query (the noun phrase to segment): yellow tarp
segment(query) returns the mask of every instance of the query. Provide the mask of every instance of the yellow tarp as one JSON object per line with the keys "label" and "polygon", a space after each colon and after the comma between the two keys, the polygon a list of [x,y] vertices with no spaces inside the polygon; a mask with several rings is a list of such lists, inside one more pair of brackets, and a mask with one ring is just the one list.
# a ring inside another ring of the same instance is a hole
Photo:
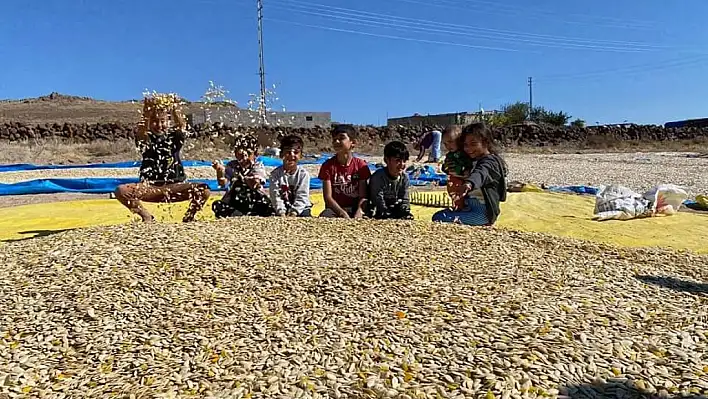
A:
{"label": "yellow tarp", "polygon": [[[700,253],[708,253],[708,214],[680,213],[674,216],[624,221],[595,222],[591,220],[594,204],[594,197],[559,194],[526,192],[522,193],[510,193],[507,202],[502,204],[502,214],[496,226],[517,230],[546,233],[632,247],[657,246],[691,250]],[[136,219],[114,199],[61,202],[21,206],[9,208],[0,208],[0,240],[6,241],[46,234],[59,230],[90,226],[126,223]],[[180,221],[187,203],[175,204],[147,204],[148,208],[162,221]],[[413,212],[418,220],[429,220],[438,209],[418,206],[413,206]],[[318,214],[323,208],[322,194],[315,194],[311,197],[314,204],[313,214]],[[208,210],[200,214],[200,219],[213,219],[212,211]]]}

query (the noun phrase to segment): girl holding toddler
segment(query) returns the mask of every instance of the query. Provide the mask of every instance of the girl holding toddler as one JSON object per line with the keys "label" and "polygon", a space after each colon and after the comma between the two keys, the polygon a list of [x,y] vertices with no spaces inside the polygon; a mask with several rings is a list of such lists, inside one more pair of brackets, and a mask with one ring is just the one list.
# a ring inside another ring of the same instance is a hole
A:
{"label": "girl holding toddler", "polygon": [[472,163],[472,168],[461,180],[461,184],[453,185],[457,191],[456,195],[463,199],[462,209],[450,209],[442,210],[434,214],[432,220],[440,222],[482,226],[495,224],[500,212],[500,202],[506,201],[506,185],[507,165],[496,149],[491,132],[483,123],[475,123],[465,127],[462,131],[459,142],[462,146],[462,150]]}

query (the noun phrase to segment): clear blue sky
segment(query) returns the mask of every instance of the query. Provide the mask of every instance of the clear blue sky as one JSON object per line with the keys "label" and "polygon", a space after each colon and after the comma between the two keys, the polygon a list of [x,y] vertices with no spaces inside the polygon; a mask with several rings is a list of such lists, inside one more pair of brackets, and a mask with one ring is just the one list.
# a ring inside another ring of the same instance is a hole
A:
{"label": "clear blue sky", "polygon": [[[387,116],[449,112],[498,108],[501,104],[528,99],[527,76],[534,76],[534,104],[567,112],[592,124],[621,122],[654,123],[693,117],[708,117],[708,30],[705,26],[708,1],[610,0],[581,1],[533,0],[264,0],[265,57],[268,86],[275,83],[280,105],[294,111],[332,111],[334,120],[358,123],[384,124]],[[0,7],[0,98],[26,98],[57,92],[109,100],[139,99],[144,89],[176,92],[192,100],[198,100],[212,80],[230,90],[232,98],[245,107],[249,94],[259,91],[255,0],[43,0],[39,1],[5,0]]]}

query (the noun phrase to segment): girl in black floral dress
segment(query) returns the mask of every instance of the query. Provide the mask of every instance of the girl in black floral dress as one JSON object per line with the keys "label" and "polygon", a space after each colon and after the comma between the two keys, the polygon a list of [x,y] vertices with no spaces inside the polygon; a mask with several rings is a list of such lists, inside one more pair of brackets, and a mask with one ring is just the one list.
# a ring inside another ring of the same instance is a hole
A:
{"label": "girl in black floral dress", "polygon": [[225,166],[216,160],[212,165],[216,172],[219,185],[227,188],[227,192],[221,199],[214,202],[212,208],[217,218],[237,216],[260,216],[265,217],[274,215],[275,211],[269,198],[264,189],[266,181],[266,173],[264,165],[257,160],[258,150],[258,142],[254,136],[247,134],[236,138],[234,145],[234,151],[235,159],[229,162]]}

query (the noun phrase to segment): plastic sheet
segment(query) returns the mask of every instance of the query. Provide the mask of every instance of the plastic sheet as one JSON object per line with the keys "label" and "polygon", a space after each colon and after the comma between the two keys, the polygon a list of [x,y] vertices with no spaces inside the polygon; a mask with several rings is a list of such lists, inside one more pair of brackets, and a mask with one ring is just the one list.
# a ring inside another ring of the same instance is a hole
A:
{"label": "plastic sheet", "polygon": [[[660,246],[708,254],[708,215],[682,212],[670,217],[660,217],[634,220],[630,222],[619,221],[595,222],[591,220],[594,206],[594,197],[584,196],[529,192],[525,193],[510,193],[506,202],[501,204],[501,215],[496,226],[501,228],[557,235],[628,247]],[[102,199],[19,206],[11,208],[0,208],[0,240],[15,240],[73,228],[126,223],[137,218],[115,200]],[[186,209],[187,203],[172,204],[145,204],[159,220],[167,222],[179,222]],[[440,208],[413,206],[412,210],[417,220],[430,221],[433,214]],[[322,194],[314,194],[310,197],[314,205],[312,214],[317,215],[324,209]],[[209,220],[214,218],[209,205],[197,217]],[[216,194],[210,201],[217,199]]]}
{"label": "plastic sheet", "polygon": [[[53,179],[39,179],[6,184],[0,182],[0,196],[7,195],[52,194],[59,193],[80,193],[101,194],[114,192],[117,187],[122,184],[137,183],[140,179],[130,177],[128,178],[83,178],[65,179],[61,178]],[[206,183],[212,191],[224,191],[218,184],[216,179],[190,179],[189,182]],[[310,190],[317,190],[322,188],[322,183],[320,179],[316,178],[310,179]]]}

